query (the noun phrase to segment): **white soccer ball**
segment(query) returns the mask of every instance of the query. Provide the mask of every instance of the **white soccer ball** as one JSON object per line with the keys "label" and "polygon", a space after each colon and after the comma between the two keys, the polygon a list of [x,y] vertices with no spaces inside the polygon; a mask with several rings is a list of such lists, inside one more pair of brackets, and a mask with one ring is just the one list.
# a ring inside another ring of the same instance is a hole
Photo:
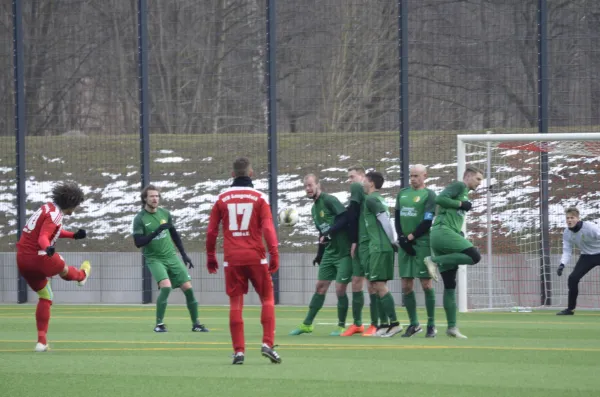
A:
{"label": "white soccer ball", "polygon": [[279,212],[278,220],[280,225],[289,226],[294,226],[298,221],[299,217],[298,213],[295,208],[287,208]]}

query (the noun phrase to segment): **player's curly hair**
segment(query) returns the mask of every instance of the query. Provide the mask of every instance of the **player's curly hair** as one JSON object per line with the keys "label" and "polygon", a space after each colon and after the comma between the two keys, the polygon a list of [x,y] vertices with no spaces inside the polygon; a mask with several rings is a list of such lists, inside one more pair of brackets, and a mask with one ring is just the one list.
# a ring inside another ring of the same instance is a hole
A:
{"label": "player's curly hair", "polygon": [[52,201],[62,210],[73,209],[80,205],[85,199],[84,194],[82,190],[76,182],[68,181],[54,186],[52,192]]}

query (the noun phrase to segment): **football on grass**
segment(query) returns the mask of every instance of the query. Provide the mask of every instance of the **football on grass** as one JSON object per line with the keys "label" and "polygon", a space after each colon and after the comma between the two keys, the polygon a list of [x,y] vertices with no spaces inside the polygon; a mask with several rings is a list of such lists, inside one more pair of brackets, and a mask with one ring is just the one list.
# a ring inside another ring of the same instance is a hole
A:
{"label": "football on grass", "polygon": [[299,218],[296,209],[292,208],[287,208],[279,212],[279,224],[282,225],[288,226],[292,226],[296,224]]}

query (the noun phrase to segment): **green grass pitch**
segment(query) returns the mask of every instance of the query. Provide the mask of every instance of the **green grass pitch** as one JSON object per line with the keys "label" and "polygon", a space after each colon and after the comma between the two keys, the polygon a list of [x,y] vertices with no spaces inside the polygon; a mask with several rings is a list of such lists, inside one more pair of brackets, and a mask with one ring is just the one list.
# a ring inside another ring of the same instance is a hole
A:
{"label": "green grass pitch", "polygon": [[[368,396],[387,395],[463,397],[523,396],[532,397],[600,396],[600,339],[599,335],[600,313],[581,312],[571,317],[556,317],[554,312],[542,311],[531,313],[471,313],[459,315],[459,327],[470,339],[457,340],[446,337],[443,310],[436,312],[439,332],[437,339],[424,339],[424,332],[411,338],[328,337],[336,318],[335,308],[324,308],[317,318],[314,334],[293,337],[286,334],[302,321],[306,309],[302,307],[277,307],[277,349],[283,359],[282,365],[273,365],[259,354],[261,332],[259,307],[246,307],[244,311],[247,343],[246,361],[243,366],[231,366],[231,347],[228,328],[228,309],[224,307],[200,307],[201,321],[211,329],[211,333],[192,333],[185,307],[172,305],[167,310],[168,334],[153,333],[154,306],[83,306],[54,304],[49,333],[50,353],[33,353],[36,338],[34,305],[0,305],[0,395],[9,397],[32,396],[57,397],[86,396],[225,396]],[[406,313],[398,306],[401,323],[407,324]]]}

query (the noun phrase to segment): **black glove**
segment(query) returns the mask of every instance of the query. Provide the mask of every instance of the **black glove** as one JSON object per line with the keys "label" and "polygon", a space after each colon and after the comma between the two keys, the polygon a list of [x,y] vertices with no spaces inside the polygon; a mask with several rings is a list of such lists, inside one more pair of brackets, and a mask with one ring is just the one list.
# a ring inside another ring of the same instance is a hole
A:
{"label": "black glove", "polygon": [[45,250],[46,254],[50,257],[54,255],[55,251],[55,247],[53,246],[48,246]]}
{"label": "black glove", "polygon": [[398,243],[401,248],[410,256],[416,256],[416,252],[413,246],[413,244],[406,236],[402,235],[399,238]]}
{"label": "black glove", "polygon": [[320,256],[318,256],[314,258],[312,262],[313,266],[319,266],[322,259],[322,257]]}
{"label": "black glove", "polygon": [[472,203],[468,201],[463,201],[460,206],[459,209],[461,209],[465,211],[469,211],[472,207]]}
{"label": "black glove", "polygon": [[169,223],[163,223],[156,229],[154,233],[159,234],[163,231],[171,228],[173,226]]}
{"label": "black glove", "polygon": [[324,254],[325,250],[325,248],[330,241],[330,238],[327,236],[325,236],[323,243],[319,242],[318,247],[318,252],[312,263],[314,267],[320,265],[320,263]]}
{"label": "black glove", "polygon": [[86,238],[87,232],[86,234],[86,230],[82,229],[78,229],[74,234],[73,238],[76,240],[81,239],[82,239]]}
{"label": "black glove", "polygon": [[193,266],[191,259],[185,254],[186,253],[182,254],[182,259],[184,263],[184,264],[188,266],[188,269],[190,269],[194,268],[194,264]]}
{"label": "black glove", "polygon": [[558,268],[557,270],[557,274],[558,276],[562,276],[563,271],[565,267],[565,265],[561,263]]}

